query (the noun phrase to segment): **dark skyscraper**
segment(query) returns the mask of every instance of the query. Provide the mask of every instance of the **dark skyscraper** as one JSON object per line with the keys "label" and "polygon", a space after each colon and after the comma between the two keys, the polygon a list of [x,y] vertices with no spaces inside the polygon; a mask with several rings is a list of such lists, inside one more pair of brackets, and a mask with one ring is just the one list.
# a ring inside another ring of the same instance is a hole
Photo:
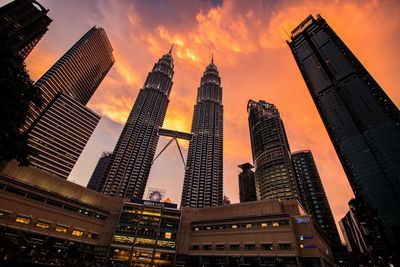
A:
{"label": "dark skyscraper", "polygon": [[240,203],[244,202],[255,201],[257,200],[255,182],[255,178],[254,171],[252,171],[253,166],[249,163],[245,163],[238,166],[238,167],[242,169],[242,171],[239,175],[239,187]]}
{"label": "dark skyscraper", "polygon": [[212,59],[211,63],[207,67],[203,75],[197,95],[197,101],[194,110],[191,131],[193,135],[192,139],[189,143],[189,147],[181,203],[182,206],[199,207],[207,207],[221,205],[223,204],[223,116],[222,93],[221,81],[217,68]]}
{"label": "dark skyscraper", "polygon": [[309,214],[313,216],[316,222],[328,238],[334,254],[339,250],[342,250],[342,246],[339,235],[325,191],[316,165],[312,154],[310,150],[304,150],[292,153],[292,160],[300,198],[302,204]]}
{"label": "dark skyscraper", "polygon": [[47,31],[48,27],[52,20],[47,15],[48,11],[39,2],[32,0],[16,0],[0,8],[0,42],[11,49],[15,54],[21,56],[24,60]]}
{"label": "dark skyscraper", "polygon": [[35,84],[40,89],[43,99],[42,107],[40,109],[33,105],[30,108],[31,115],[22,129],[27,131],[43,113],[48,107],[59,93],[64,93],[71,97],[82,105],[86,105],[114,63],[113,50],[104,28],[93,27],[58,60]]}
{"label": "dark skyscraper", "polygon": [[268,199],[287,199],[297,197],[297,190],[291,161],[289,145],[283,123],[278,110],[274,105],[261,100],[258,103],[250,99],[247,107],[253,160],[255,167],[255,176],[257,195],[257,199],[261,200]]}
{"label": "dark skyscraper", "polygon": [[75,164],[98,122],[100,117],[85,106],[115,61],[112,54],[112,48],[104,29],[93,27],[36,82],[43,96],[43,103],[41,109],[31,104],[30,109],[32,116],[28,118],[22,130],[28,131],[29,137],[28,145],[35,152],[30,157],[31,165],[43,169],[66,179]]}
{"label": "dark skyscraper", "polygon": [[109,162],[111,158],[112,152],[103,152],[95,168],[89,181],[86,187],[95,190],[97,190],[100,184],[102,177],[103,177]]}
{"label": "dark skyscraper", "polygon": [[173,83],[173,66],[172,47],[169,52],[161,57],[148,75],[143,87],[140,91],[117,143],[110,161],[109,165],[100,185],[99,190],[108,195],[129,198],[143,198],[144,192],[157,145],[159,138],[158,131],[161,127],[164,121],[169,101],[169,97]]}
{"label": "dark skyscraper", "polygon": [[[289,45],[302,74],[310,93],[319,112],[358,201],[365,201],[370,206],[372,213],[376,213],[384,226],[386,234],[393,246],[400,246],[400,116],[400,111],[349,49],[319,14],[315,20],[312,16],[307,17],[301,24],[292,31],[292,36]],[[377,35],[371,38],[379,38]]]}

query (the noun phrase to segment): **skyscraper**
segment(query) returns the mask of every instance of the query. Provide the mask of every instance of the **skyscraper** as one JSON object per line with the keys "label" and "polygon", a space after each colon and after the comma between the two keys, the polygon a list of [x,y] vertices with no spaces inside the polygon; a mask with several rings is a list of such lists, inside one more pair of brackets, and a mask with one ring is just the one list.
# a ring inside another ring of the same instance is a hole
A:
{"label": "skyscraper", "polygon": [[292,152],[292,160],[300,198],[302,204],[309,214],[313,216],[316,222],[328,238],[335,257],[337,259],[336,252],[341,252],[342,246],[339,235],[329,203],[325,191],[316,165],[312,154],[310,150],[303,150],[303,151]]}
{"label": "skyscraper", "polygon": [[94,26],[82,37],[34,84],[41,90],[43,101],[41,109],[31,104],[30,111],[31,115],[27,120],[22,130],[28,131],[53,101],[59,93],[64,93],[71,97],[82,105],[86,105],[114,63],[115,61],[112,53],[113,49],[104,29]]}
{"label": "skyscraper", "polygon": [[28,133],[28,145],[34,152],[30,157],[31,165],[40,168],[64,178],[67,178],[96,126],[100,117],[85,106],[115,61],[112,54],[112,48],[103,28],[93,27],[36,82],[43,96],[43,103],[41,109],[31,104],[30,109],[32,116],[28,118],[22,129]]}
{"label": "skyscraper", "polygon": [[[330,27],[322,17],[318,15],[316,19],[311,15],[292,31],[291,41],[288,43],[326,128],[358,201],[365,201],[382,222],[384,226],[386,234],[392,245],[400,247],[400,111],[350,50]],[[378,38],[377,35],[370,38]]]}
{"label": "skyscraper", "polygon": [[112,152],[103,152],[95,168],[89,181],[86,187],[95,190],[97,190],[100,184],[102,177],[103,177],[109,162],[111,158]]}
{"label": "skyscraper", "polygon": [[194,109],[191,132],[193,136],[189,143],[189,147],[182,194],[181,205],[193,207],[207,207],[221,205],[223,204],[223,116],[222,93],[221,81],[218,70],[212,59],[205,71],[201,80],[197,95],[197,100]]}
{"label": "skyscraper", "polygon": [[172,47],[169,52],[161,57],[148,75],[143,87],[140,91],[117,143],[104,176],[100,185],[99,190],[108,195],[129,198],[143,198],[144,192],[157,145],[159,139],[158,130],[162,126],[166,113],[169,101],[169,97],[173,83],[172,80],[174,72],[173,67]]}
{"label": "skyscraper", "polygon": [[278,110],[274,105],[261,100],[257,102],[249,100],[247,108],[253,159],[255,167],[255,176],[257,195],[257,199],[261,200],[268,199],[287,199],[297,197],[297,190],[291,162],[290,149],[283,123]]}
{"label": "skyscraper", "polygon": [[255,179],[254,171],[252,171],[253,166],[249,163],[245,163],[238,166],[238,167],[242,169],[242,171],[239,175],[239,189],[240,203],[244,202],[255,201],[257,200],[256,192]]}
{"label": "skyscraper", "polygon": [[47,31],[48,27],[52,20],[47,15],[48,11],[39,2],[32,0],[16,0],[7,4],[0,8],[0,42],[1,42],[12,50],[15,54],[21,56],[24,60]]}

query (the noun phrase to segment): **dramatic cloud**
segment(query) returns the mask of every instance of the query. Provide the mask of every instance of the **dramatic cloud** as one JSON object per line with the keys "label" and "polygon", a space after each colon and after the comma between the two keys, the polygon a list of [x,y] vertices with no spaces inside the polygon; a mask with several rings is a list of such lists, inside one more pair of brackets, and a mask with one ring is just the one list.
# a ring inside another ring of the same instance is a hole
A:
{"label": "dramatic cloud", "polygon": [[[233,202],[238,202],[237,165],[252,160],[249,139],[246,106],[248,99],[269,101],[277,106],[283,118],[292,150],[311,149],[315,158],[336,219],[343,217],[348,208],[347,203],[352,196],[352,192],[327,134],[289,49],[286,43],[291,30],[310,14],[320,13],[356,55],[396,103],[400,105],[400,81],[397,73],[400,66],[398,46],[400,27],[400,6],[398,1],[288,1],[161,1],[77,1],[42,1],[49,10],[53,21],[48,32],[28,58],[28,68],[36,80],[75,42],[93,25],[104,27],[113,45],[116,63],[91,100],[89,106],[104,117],[70,176],[77,183],[86,184],[102,150],[112,150],[137,95],[149,71],[161,55],[167,52],[173,42],[175,68],[174,83],[164,127],[190,132],[193,108],[201,76],[213,53],[222,78],[224,109],[224,190]],[[156,162],[151,172],[148,186],[166,188],[168,197],[179,203],[184,171],[178,150],[172,146]],[[161,138],[158,151],[169,141]]]}

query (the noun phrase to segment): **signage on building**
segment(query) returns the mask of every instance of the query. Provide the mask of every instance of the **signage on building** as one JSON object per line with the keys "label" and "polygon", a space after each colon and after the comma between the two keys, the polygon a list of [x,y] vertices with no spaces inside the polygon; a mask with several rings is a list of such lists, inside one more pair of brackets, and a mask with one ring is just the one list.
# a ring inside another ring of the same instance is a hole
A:
{"label": "signage on building", "polygon": [[310,217],[299,217],[295,218],[296,223],[300,224],[303,223],[309,223],[311,221]]}

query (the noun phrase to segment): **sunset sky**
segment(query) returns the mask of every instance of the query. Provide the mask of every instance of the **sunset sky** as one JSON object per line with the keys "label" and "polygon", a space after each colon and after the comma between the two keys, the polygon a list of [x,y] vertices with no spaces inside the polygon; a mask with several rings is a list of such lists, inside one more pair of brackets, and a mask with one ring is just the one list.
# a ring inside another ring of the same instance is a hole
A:
{"label": "sunset sky", "polygon": [[[224,111],[224,193],[234,202],[239,202],[238,183],[239,164],[252,161],[246,107],[247,101],[263,99],[276,105],[282,115],[292,151],[310,149],[313,153],[336,220],[340,220],[348,210],[347,202],[353,196],[350,187],[325,129],[285,40],[289,38],[284,32],[289,32],[310,14],[320,13],[350,48],[396,104],[400,106],[400,55],[399,51],[400,27],[400,1],[340,1],[336,0],[320,1],[200,1],[140,1],[70,0],[66,1],[38,0],[41,4],[50,10],[49,15],[53,20],[48,31],[27,59],[27,66],[32,78],[36,80],[86,32],[94,25],[104,27],[114,49],[115,64],[90,101],[88,106],[103,117],[70,176],[70,180],[85,186],[102,152],[112,151],[137,95],[154,63],[169,50],[171,43],[175,43],[173,54],[175,66],[174,83],[164,127],[189,132],[197,90],[203,71],[210,61],[212,52],[222,80]],[[184,168],[176,146],[172,146],[154,163],[148,182],[148,187],[166,188],[166,195],[179,204],[183,184]],[[157,150],[162,149],[167,140],[161,137]]]}

